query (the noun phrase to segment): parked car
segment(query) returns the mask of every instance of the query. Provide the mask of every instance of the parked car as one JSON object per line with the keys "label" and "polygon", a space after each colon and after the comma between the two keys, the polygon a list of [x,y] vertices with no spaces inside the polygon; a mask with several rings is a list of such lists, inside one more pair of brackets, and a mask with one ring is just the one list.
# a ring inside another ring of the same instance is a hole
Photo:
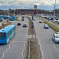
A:
{"label": "parked car", "polygon": [[52,39],[55,43],[58,43],[59,41],[59,34],[57,33],[58,34],[53,34]]}
{"label": "parked car", "polygon": [[55,20],[54,18],[53,22],[57,22],[56,18]]}
{"label": "parked car", "polygon": [[23,24],[23,27],[27,27],[27,25],[25,24]]}
{"label": "parked car", "polygon": [[46,24],[44,24],[44,28],[47,29],[50,27]]}
{"label": "parked car", "polygon": [[49,19],[52,20],[53,20],[53,18]]}

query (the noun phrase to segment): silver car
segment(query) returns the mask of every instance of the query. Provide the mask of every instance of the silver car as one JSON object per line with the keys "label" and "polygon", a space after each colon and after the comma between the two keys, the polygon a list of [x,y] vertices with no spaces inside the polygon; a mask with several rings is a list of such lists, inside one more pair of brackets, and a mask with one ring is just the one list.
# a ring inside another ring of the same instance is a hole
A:
{"label": "silver car", "polygon": [[59,43],[59,34],[53,34],[52,40],[57,43],[58,41]]}

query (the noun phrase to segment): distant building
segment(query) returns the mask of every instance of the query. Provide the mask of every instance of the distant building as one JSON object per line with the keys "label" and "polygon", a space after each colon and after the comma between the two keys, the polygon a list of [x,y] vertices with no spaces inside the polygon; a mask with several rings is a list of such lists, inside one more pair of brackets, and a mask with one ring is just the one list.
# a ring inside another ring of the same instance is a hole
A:
{"label": "distant building", "polygon": [[38,9],[16,9],[15,13],[18,14],[23,14],[21,15],[28,14],[38,14]]}

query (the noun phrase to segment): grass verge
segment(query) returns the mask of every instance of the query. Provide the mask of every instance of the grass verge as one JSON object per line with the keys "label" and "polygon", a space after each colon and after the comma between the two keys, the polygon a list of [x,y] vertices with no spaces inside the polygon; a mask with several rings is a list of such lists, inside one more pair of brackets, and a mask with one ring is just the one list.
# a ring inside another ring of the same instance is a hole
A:
{"label": "grass verge", "polygon": [[[30,18],[28,16],[29,21],[29,25],[28,34],[31,35],[32,35],[32,33],[31,22],[32,22]],[[35,28],[34,26],[34,31],[33,35],[36,33]]]}
{"label": "grass verge", "polygon": [[59,28],[55,26],[47,21],[44,21],[44,23],[48,24],[54,31],[59,32]]}
{"label": "grass verge", "polygon": [[30,59],[38,59],[38,54],[35,46],[33,45],[37,43],[35,41],[31,39],[33,41],[30,41]]}

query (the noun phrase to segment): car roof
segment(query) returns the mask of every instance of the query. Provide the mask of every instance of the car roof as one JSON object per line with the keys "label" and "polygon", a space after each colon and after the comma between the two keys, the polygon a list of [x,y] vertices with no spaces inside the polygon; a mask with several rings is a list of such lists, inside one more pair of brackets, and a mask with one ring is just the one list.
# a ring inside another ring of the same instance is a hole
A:
{"label": "car roof", "polygon": [[54,34],[55,36],[59,36],[59,34]]}
{"label": "car roof", "polygon": [[45,24],[43,25],[47,25],[47,26],[49,25]]}

